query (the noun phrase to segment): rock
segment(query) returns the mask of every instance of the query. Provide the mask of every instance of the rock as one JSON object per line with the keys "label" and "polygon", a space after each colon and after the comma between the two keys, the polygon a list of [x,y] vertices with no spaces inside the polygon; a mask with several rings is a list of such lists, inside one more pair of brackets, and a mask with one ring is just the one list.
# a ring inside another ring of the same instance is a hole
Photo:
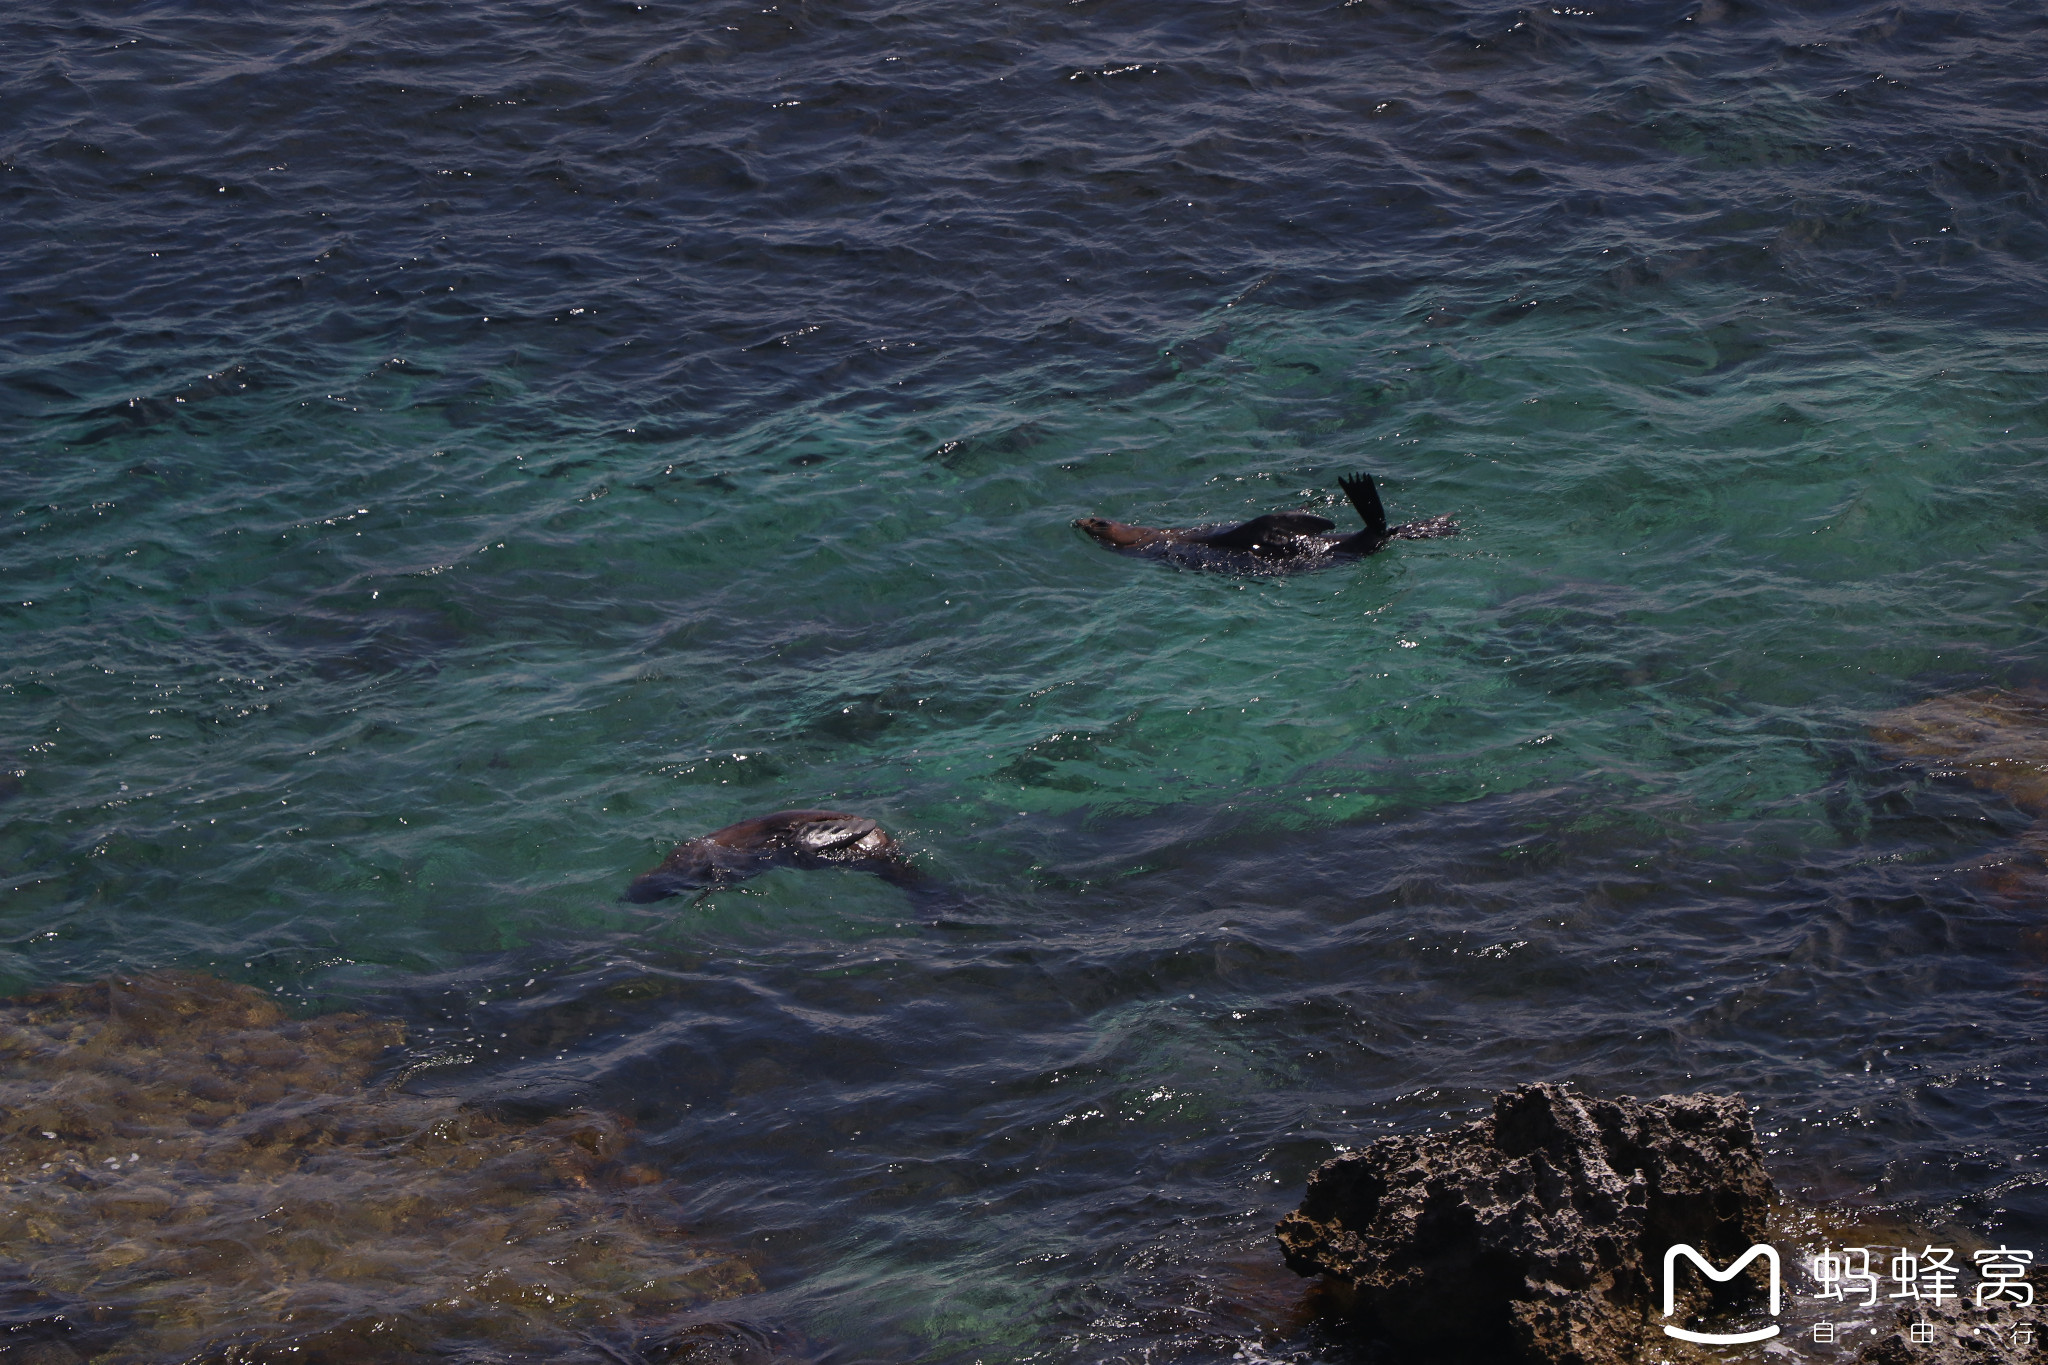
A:
{"label": "rock", "polygon": [[[1772,1190],[1747,1107],[1735,1096],[1672,1096],[1646,1102],[1591,1100],[1552,1084],[1534,1084],[1497,1096],[1492,1115],[1445,1133],[1385,1138],[1324,1164],[1311,1178],[1304,1201],[1276,1230],[1290,1268],[1303,1275],[1324,1274],[1369,1331],[1409,1346],[1559,1365],[1612,1365],[1635,1360],[1656,1302],[1665,1247],[1686,1242],[1723,1266],[1764,1238]],[[1732,1303],[1747,1291],[1748,1273],[1715,1292]]]}
{"label": "rock", "polygon": [[347,1013],[296,1020],[262,991],[190,973],[158,972],[48,989],[0,1004],[0,1361],[232,1361],[328,1365],[396,1365],[453,1359],[576,1362],[620,1359],[593,1341],[666,1333],[681,1317],[761,1288],[753,1269],[737,1255],[699,1240],[678,1222],[679,1187],[659,1170],[633,1164],[626,1123],[606,1113],[574,1110],[529,1123],[376,1083],[404,1036],[397,1022]]}
{"label": "rock", "polygon": [[1943,775],[1960,776],[1978,788],[1997,793],[2031,815],[2048,816],[2048,692],[1987,688],[1937,696],[1875,716],[1871,724],[1871,735],[1900,758],[1919,763]]}
{"label": "rock", "polygon": [[1931,697],[1872,718],[1871,735],[1894,757],[1922,767],[1940,778],[1961,778],[1978,789],[1994,793],[2037,819],[2020,834],[2016,844],[1976,865],[1986,872],[2016,861],[1995,883],[2008,892],[2037,893],[2040,875],[2032,865],[2048,861],[2048,691],[1988,688]]}

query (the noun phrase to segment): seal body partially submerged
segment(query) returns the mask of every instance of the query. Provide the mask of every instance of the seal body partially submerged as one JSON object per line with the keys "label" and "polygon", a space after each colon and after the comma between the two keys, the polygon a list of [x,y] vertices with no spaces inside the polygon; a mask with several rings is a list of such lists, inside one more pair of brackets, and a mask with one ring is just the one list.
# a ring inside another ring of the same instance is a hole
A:
{"label": "seal body partially submerged", "polygon": [[892,838],[872,819],[840,812],[820,810],[790,810],[749,819],[679,844],[661,864],[633,880],[625,894],[625,900],[644,904],[693,890],[710,891],[775,868],[836,866],[872,872],[894,883],[915,882],[919,874]]}
{"label": "seal body partially submerged", "polygon": [[1188,528],[1155,528],[1130,525],[1096,517],[1083,518],[1073,523],[1105,548],[1192,568],[1251,574],[1293,573],[1322,568],[1375,553],[1394,540],[1432,539],[1458,534],[1459,526],[1446,515],[1390,527],[1373,478],[1361,473],[1338,481],[1365,525],[1361,531],[1348,535],[1335,535],[1336,522],[1306,509],[1264,515],[1245,522]]}

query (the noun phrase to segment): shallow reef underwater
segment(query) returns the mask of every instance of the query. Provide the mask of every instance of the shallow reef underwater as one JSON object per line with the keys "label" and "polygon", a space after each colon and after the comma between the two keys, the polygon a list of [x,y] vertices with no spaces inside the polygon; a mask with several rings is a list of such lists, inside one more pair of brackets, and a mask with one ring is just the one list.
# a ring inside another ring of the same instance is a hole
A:
{"label": "shallow reef underwater", "polygon": [[0,1015],[0,1301],[7,1360],[61,1361],[404,1361],[437,1355],[448,1341],[515,1358],[617,1359],[605,1341],[662,1360],[718,1340],[721,1324],[691,1314],[761,1287],[744,1257],[698,1239],[677,1222],[660,1172],[626,1163],[627,1134],[616,1118],[578,1111],[527,1124],[492,1118],[471,1107],[366,1083],[404,1038],[396,1022],[343,1013],[295,1020],[261,991],[194,974],[163,972],[50,989],[9,1003]]}

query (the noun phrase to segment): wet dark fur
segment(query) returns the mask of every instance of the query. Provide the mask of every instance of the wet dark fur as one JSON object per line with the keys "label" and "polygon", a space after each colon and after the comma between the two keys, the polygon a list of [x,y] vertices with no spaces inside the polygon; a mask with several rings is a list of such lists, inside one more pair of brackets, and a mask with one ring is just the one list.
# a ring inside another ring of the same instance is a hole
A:
{"label": "wet dark fur", "polygon": [[1364,530],[1347,536],[1334,534],[1336,523],[1307,509],[1264,515],[1246,522],[1186,528],[1149,528],[1089,517],[1073,523],[1104,547],[1124,553],[1167,561],[1185,567],[1246,574],[1292,573],[1313,570],[1373,554],[1395,540],[1431,539],[1458,534],[1458,526],[1447,515],[1389,527],[1374,481],[1369,475],[1352,475],[1339,482],[1364,524]]}
{"label": "wet dark fur", "polygon": [[661,864],[633,880],[623,899],[643,904],[693,890],[712,890],[777,867],[842,867],[872,872],[892,882],[909,885],[920,876],[891,837],[873,820],[840,812],[792,809],[743,821],[679,844]]}

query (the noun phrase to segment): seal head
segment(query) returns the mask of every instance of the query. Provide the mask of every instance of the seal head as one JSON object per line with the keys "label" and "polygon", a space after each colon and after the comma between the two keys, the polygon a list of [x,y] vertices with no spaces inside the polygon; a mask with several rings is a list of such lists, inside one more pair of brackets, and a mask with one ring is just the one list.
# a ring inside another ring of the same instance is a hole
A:
{"label": "seal head", "polygon": [[1108,549],[1136,549],[1156,542],[1162,537],[1173,533],[1150,528],[1133,526],[1099,517],[1087,517],[1078,520],[1073,524]]}

